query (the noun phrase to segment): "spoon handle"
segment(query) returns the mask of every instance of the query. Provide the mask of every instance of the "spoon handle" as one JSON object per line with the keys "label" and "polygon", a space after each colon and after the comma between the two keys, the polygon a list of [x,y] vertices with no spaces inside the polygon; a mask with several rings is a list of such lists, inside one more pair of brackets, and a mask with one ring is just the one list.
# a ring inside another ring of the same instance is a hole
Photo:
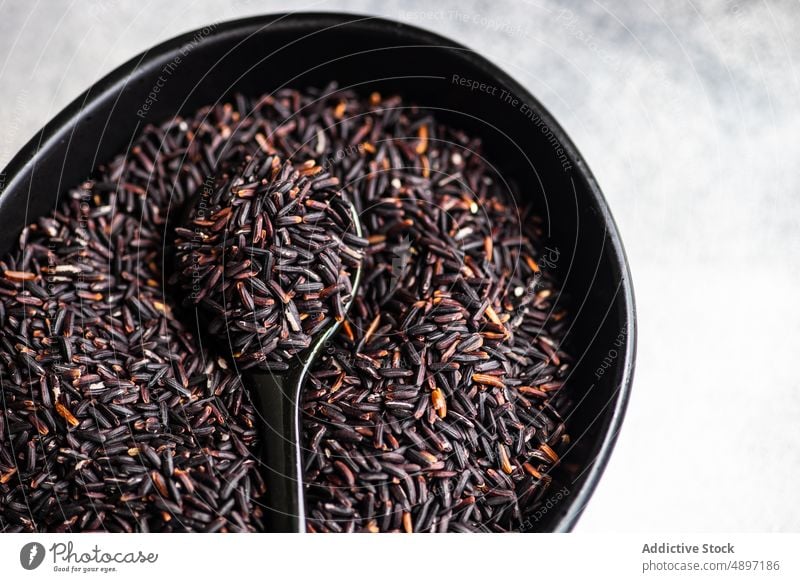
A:
{"label": "spoon handle", "polygon": [[266,532],[296,533],[305,531],[305,520],[301,489],[302,485],[298,429],[299,413],[297,404],[298,388],[297,378],[289,375],[259,372],[249,375],[248,383],[257,395],[259,411],[265,425],[262,431],[264,469],[262,473],[265,481],[267,503],[265,521]]}

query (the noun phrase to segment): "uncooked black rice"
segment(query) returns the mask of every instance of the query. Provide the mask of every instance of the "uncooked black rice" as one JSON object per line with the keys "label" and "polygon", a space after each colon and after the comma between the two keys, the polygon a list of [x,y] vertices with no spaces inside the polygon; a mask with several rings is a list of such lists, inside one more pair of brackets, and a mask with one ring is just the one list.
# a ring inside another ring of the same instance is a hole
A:
{"label": "uncooked black rice", "polygon": [[[307,521],[309,531],[506,531],[518,528],[540,501],[568,439],[562,415],[569,393],[563,389],[572,362],[561,345],[568,318],[552,271],[542,266],[545,244],[539,219],[526,207],[519,208],[509,186],[483,156],[480,138],[438,123],[434,115],[395,96],[361,95],[331,87],[300,92],[289,89],[254,99],[241,96],[144,130],[133,146],[71,192],[53,215],[40,219],[22,232],[19,245],[0,262],[0,531],[259,531],[263,525],[259,499],[264,493],[257,457],[261,429],[233,365],[287,361],[286,348],[303,349],[305,337],[264,353],[265,334],[299,327],[307,339],[324,317],[337,316],[336,289],[292,268],[317,248],[285,248],[269,253],[294,276],[256,283],[261,295],[229,276],[219,316],[237,319],[263,301],[289,292],[305,298],[242,330],[238,363],[202,349],[193,321],[181,321],[181,296],[212,291],[213,259],[205,266],[200,287],[178,291],[165,283],[173,266],[166,250],[175,238],[186,243],[195,230],[182,231],[182,206],[204,190],[229,196],[245,186],[254,160],[266,161],[274,177],[296,180],[312,167],[321,191],[333,190],[356,205],[366,237],[338,233],[348,249],[365,249],[365,278],[347,318],[316,368],[302,401]],[[255,218],[246,232],[230,231],[237,246],[267,248],[255,234],[268,228]],[[219,183],[221,174],[243,180]],[[286,217],[280,228],[300,224]]]}

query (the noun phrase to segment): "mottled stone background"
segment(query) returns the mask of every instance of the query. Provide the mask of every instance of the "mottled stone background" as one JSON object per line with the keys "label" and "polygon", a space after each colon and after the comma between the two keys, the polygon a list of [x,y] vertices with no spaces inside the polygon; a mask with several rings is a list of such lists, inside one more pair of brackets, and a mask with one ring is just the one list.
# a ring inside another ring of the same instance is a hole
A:
{"label": "mottled stone background", "polygon": [[800,358],[800,152],[799,3],[787,0],[741,0],[612,2],[498,1],[243,1],[46,1],[0,2],[0,167],[43,124],[95,80],[154,43],[208,23],[245,15],[288,10],[342,10],[391,17],[438,31],[476,49],[518,78],[554,113],[580,147],[603,188],[620,227],[632,267],[639,309],[640,333],[636,380],[627,418],[615,455],[577,531],[747,531],[800,530],[800,373],[795,366]]}

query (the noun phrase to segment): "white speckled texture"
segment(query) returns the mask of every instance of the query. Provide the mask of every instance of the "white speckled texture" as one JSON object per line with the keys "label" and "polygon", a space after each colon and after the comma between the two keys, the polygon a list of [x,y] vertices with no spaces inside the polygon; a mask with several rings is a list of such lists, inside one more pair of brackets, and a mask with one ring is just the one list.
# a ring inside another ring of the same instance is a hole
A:
{"label": "white speckled texture", "polygon": [[90,1],[79,3],[41,1],[0,4],[0,167],[53,115],[93,82],[135,54],[164,39],[208,23],[244,15],[289,10],[341,10],[387,16],[438,31],[476,49],[518,78],[554,113],[580,147],[605,192],[622,233],[631,264],[639,308],[640,336],[636,380],[625,425],[606,473],[577,531],[800,531],[800,382],[793,367],[800,352],[800,170],[800,79],[798,75],[800,7],[791,1],[626,2],[484,1],[324,2]]}

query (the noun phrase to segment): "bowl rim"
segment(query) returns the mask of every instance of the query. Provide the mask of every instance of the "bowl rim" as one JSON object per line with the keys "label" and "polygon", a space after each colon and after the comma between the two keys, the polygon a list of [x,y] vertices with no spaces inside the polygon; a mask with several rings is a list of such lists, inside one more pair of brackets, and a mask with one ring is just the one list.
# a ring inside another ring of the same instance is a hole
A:
{"label": "bowl rim", "polygon": [[558,139],[577,174],[585,182],[587,193],[600,212],[600,218],[605,226],[611,260],[619,268],[620,278],[617,293],[621,293],[624,307],[626,346],[621,358],[621,379],[604,409],[613,401],[613,412],[598,447],[597,455],[583,471],[586,475],[555,523],[554,533],[572,531],[595,491],[616,443],[628,405],[634,374],[637,339],[636,305],[629,265],[619,231],[602,191],[580,152],[563,128],[535,96],[506,72],[473,49],[437,33],[409,24],[376,16],[340,11],[327,12],[292,12],[272,13],[212,23],[173,37],[141,52],[109,72],[74,99],[39,130],[11,159],[0,173],[0,210],[3,210],[3,193],[15,186],[22,185],[35,171],[37,160],[46,155],[63,139],[69,140],[69,135],[80,120],[90,114],[93,105],[109,93],[124,91],[129,79],[138,69],[149,68],[177,50],[208,28],[214,27],[204,38],[228,36],[245,38],[251,34],[277,26],[288,29],[324,28],[344,25],[357,27],[366,32],[387,33],[405,41],[411,40],[424,45],[434,45],[458,51],[489,78],[496,80],[525,101],[540,117]]}

